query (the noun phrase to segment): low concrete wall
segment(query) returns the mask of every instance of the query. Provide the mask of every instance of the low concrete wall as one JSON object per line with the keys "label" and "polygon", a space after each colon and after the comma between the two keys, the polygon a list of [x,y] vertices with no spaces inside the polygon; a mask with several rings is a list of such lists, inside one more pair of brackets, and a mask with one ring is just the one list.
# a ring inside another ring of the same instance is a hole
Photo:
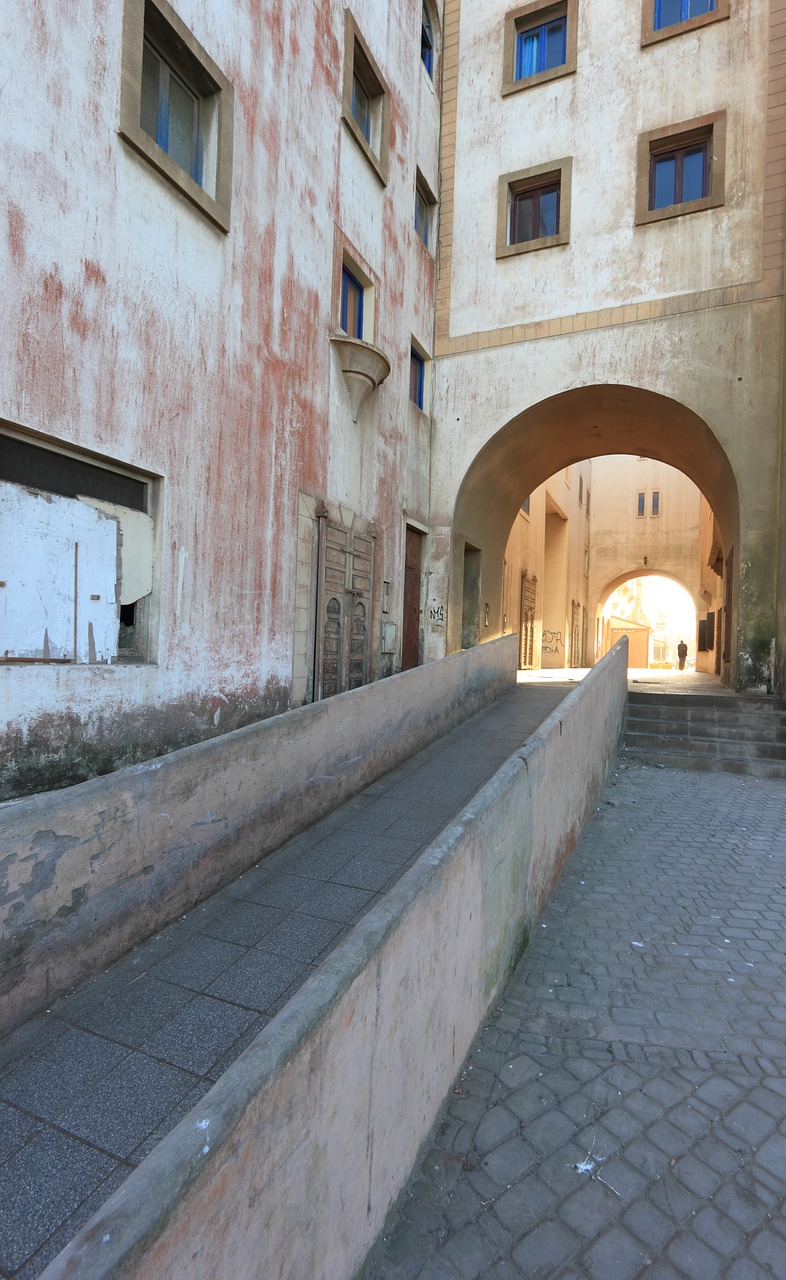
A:
{"label": "low concrete wall", "polygon": [[345,1280],[356,1273],[406,1179],[489,1004],[498,993],[617,755],[626,701],[626,646],[623,641],[570,693],[522,749],[516,752],[377,907],[373,909],[180,1125],[161,1143],[44,1274],[43,1280],[212,1280],[218,1276],[241,1280]]}
{"label": "low concrete wall", "polygon": [[0,804],[0,1028],[5,1032],[100,967],[107,965],[400,762],[510,688],[515,678],[517,637],[511,635],[419,668],[68,789]]}

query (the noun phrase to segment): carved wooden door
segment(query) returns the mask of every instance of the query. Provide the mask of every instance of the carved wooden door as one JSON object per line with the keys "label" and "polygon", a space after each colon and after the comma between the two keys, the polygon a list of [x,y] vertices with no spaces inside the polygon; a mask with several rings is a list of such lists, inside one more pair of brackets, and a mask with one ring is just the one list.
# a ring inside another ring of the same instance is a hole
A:
{"label": "carved wooden door", "polygon": [[319,578],[320,585],[317,630],[317,698],[324,698],[365,684],[367,680],[373,572],[373,540],[325,517],[321,521]]}
{"label": "carved wooden door", "polygon": [[534,652],[535,619],[536,601],[536,578],[531,578],[526,574],[522,574],[521,581],[520,628],[520,644],[519,665],[520,669],[529,669],[533,668]]}

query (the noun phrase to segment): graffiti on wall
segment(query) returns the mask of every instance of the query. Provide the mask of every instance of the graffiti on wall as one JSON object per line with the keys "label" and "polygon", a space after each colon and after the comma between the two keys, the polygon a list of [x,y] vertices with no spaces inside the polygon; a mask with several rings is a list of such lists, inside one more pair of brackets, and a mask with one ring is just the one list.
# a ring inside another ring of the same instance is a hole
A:
{"label": "graffiti on wall", "polygon": [[544,630],[542,638],[542,653],[547,654],[559,654],[564,645],[563,639],[561,631]]}

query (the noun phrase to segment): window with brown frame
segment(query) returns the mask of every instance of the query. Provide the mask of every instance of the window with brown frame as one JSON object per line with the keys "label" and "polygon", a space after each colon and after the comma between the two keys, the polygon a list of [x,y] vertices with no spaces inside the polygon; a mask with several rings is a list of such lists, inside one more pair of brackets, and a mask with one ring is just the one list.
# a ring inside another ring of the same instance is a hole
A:
{"label": "window with brown frame", "polygon": [[502,94],[507,95],[575,72],[577,55],[577,14],[578,0],[563,0],[557,3],[545,3],[541,0],[511,10],[505,15],[503,56],[504,62]]}
{"label": "window with brown frame", "polygon": [[726,113],[720,112],[676,125],[650,131],[639,136],[636,219],[638,224],[649,223],[722,205],[725,199],[725,155]]}
{"label": "window with brown frame", "polygon": [[569,238],[570,198],[572,161],[569,157],[550,165],[538,166],[502,176],[499,181],[498,197],[497,247],[496,254],[498,258],[567,243]]}

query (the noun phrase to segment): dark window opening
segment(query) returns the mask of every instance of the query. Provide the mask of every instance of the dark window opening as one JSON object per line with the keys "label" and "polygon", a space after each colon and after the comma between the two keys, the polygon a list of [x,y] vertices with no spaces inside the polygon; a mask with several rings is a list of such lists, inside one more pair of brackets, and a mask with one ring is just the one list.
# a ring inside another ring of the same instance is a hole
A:
{"label": "dark window opening", "polygon": [[552,183],[540,188],[533,188],[511,193],[509,227],[509,245],[519,244],[559,234],[560,183]]}
{"label": "dark window opening", "polygon": [[53,493],[66,498],[87,497],[146,512],[148,485],[144,482],[61,453],[29,443],[15,437],[0,435],[0,479]]}
{"label": "dark window opening", "polygon": [[660,496],[659,491],[653,491],[651,497],[651,513],[654,518],[660,515]]}
{"label": "dark window opening", "polygon": [[136,624],[137,602],[120,606],[119,617],[118,649],[122,651],[136,651]]}
{"label": "dark window opening", "polygon": [[650,162],[650,209],[660,209],[701,199],[708,195],[711,189],[711,140],[707,138],[700,142],[653,153]]}
{"label": "dark window opening", "polygon": [[643,517],[645,514],[645,492],[642,491],[637,494],[637,517]]}

